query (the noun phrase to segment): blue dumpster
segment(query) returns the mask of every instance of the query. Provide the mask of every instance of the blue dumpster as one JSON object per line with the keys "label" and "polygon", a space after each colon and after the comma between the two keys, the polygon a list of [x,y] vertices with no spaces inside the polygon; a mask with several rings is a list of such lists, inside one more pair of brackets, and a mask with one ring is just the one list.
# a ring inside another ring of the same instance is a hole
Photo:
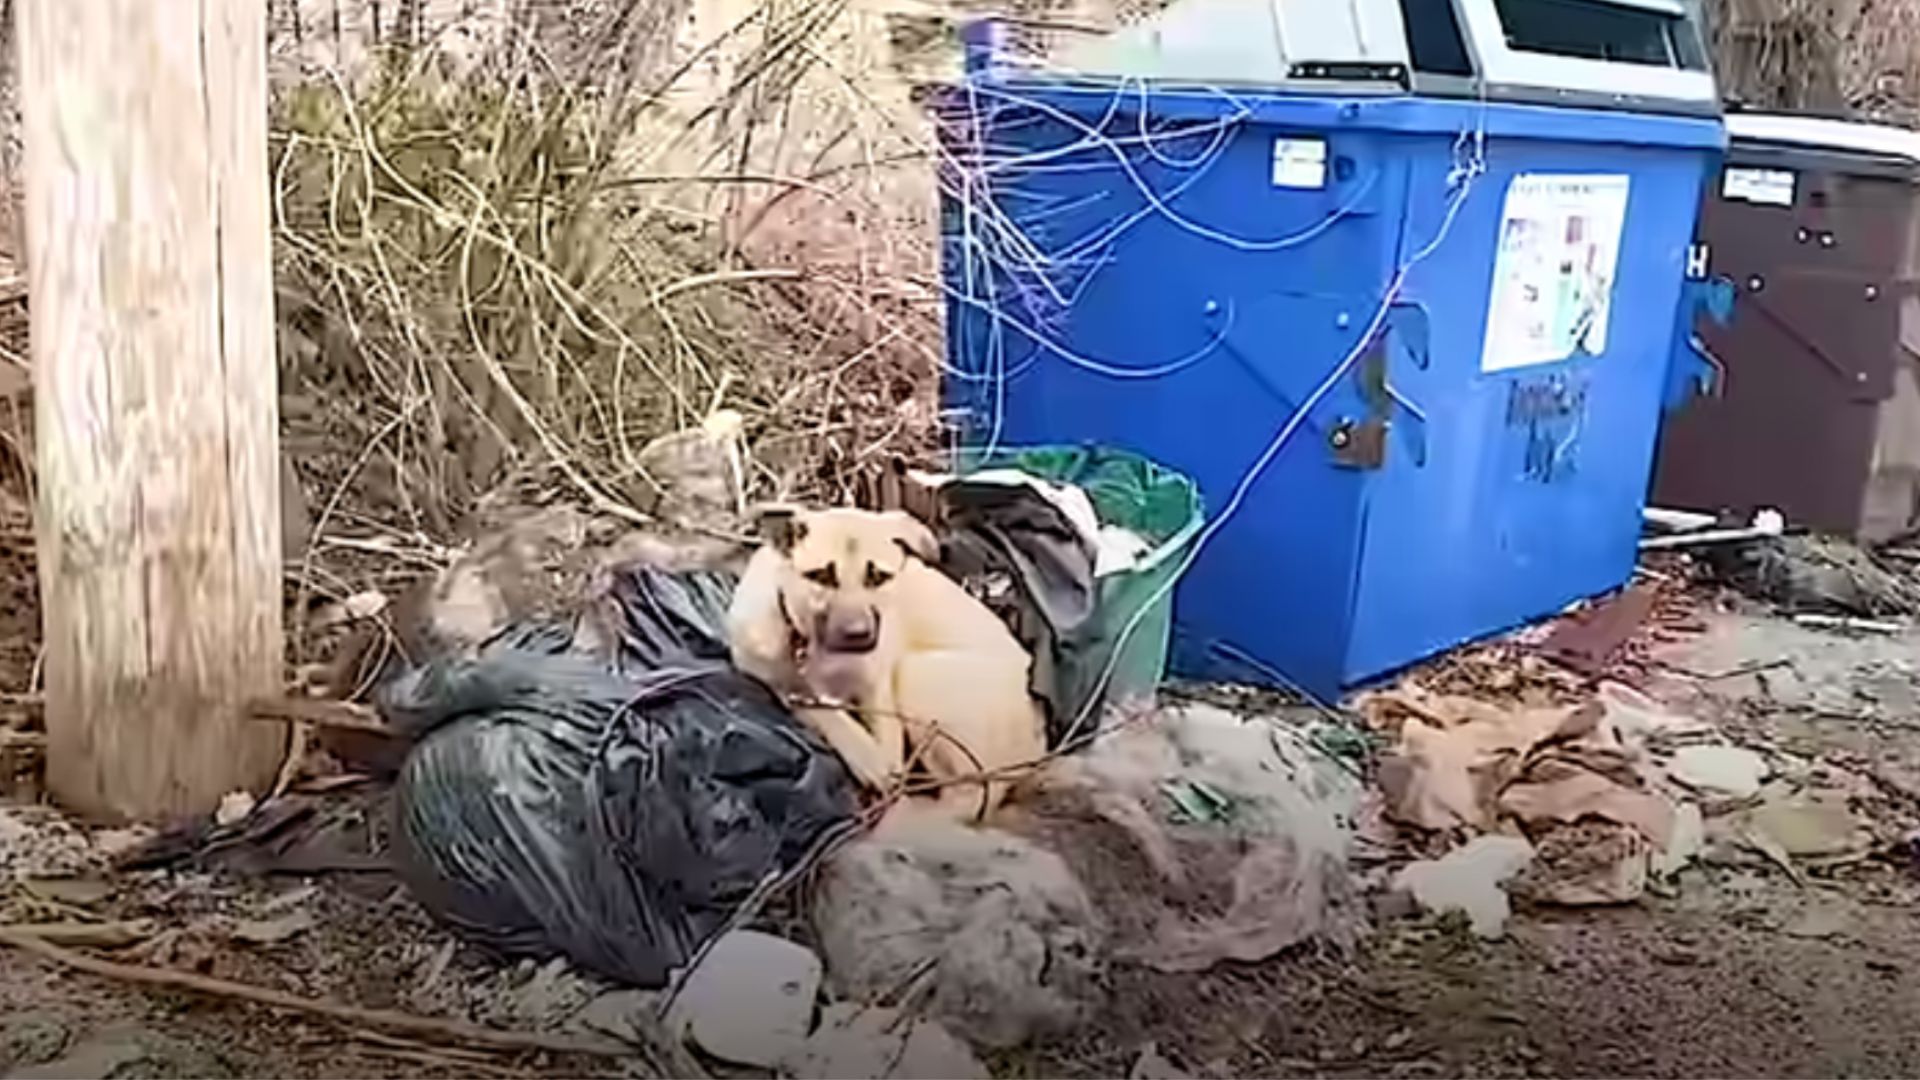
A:
{"label": "blue dumpster", "polygon": [[1385,93],[1176,87],[1148,80],[1069,79],[978,65],[966,84],[941,95],[936,110],[948,156],[942,213],[950,363],[945,394],[974,448],[1083,442],[1126,447],[1195,478],[1212,521],[1175,597],[1175,671],[1292,684],[1329,697],[1446,649],[1523,623],[1624,584],[1632,571],[1697,206],[1725,138],[1718,116]]}

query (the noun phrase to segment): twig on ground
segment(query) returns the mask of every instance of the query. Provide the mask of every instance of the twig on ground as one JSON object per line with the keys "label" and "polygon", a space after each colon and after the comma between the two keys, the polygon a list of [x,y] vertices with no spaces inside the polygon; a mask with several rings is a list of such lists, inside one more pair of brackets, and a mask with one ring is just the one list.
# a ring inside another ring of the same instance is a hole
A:
{"label": "twig on ground", "polygon": [[248,705],[249,718],[258,721],[304,724],[315,727],[364,732],[401,738],[400,733],[384,722],[376,711],[364,705],[337,701],[278,698],[255,700]]}
{"label": "twig on ground", "polygon": [[34,940],[57,946],[121,948],[152,938],[156,928],[149,919],[108,922],[60,922],[0,924],[0,939],[11,937]]}
{"label": "twig on ground", "polygon": [[409,1051],[425,1051],[434,1054],[440,1060],[450,1062],[468,1062],[478,1064],[498,1063],[497,1050],[478,1050],[453,1047],[437,1047],[432,1044],[388,1034],[375,1030],[361,1029],[351,1033],[353,1039],[379,1047]]}
{"label": "twig on ground", "polygon": [[69,969],[109,979],[239,1001],[328,1019],[355,1026],[405,1032],[443,1041],[516,1050],[543,1050],[551,1053],[609,1057],[627,1056],[630,1052],[622,1046],[535,1033],[498,1030],[450,1020],[418,1016],[391,1010],[364,1008],[186,972],[112,962],[73,951],[27,933],[7,928],[0,930],[0,944],[26,952]]}
{"label": "twig on ground", "polygon": [[458,1071],[464,1074],[507,1080],[524,1074],[489,1061],[458,1057],[431,1049],[415,1049],[371,1045],[362,1047],[363,1052],[376,1056],[421,1065],[434,1066]]}

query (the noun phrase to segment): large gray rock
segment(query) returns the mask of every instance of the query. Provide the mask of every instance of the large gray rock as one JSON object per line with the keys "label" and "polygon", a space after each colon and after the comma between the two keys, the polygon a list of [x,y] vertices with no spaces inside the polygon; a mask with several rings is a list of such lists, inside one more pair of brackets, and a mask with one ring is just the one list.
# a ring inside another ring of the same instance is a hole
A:
{"label": "large gray rock", "polygon": [[724,935],[687,977],[667,1019],[672,1034],[686,1036],[707,1053],[723,1061],[739,1065],[771,1067],[799,1052],[808,1038],[821,977],[821,962],[809,949],[778,937],[752,930],[735,930]]}

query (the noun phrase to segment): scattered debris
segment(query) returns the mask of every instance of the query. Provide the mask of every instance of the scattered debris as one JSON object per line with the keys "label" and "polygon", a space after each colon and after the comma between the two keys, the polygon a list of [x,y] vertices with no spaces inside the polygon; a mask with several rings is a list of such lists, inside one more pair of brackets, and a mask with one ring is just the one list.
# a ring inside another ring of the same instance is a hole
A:
{"label": "scattered debris", "polygon": [[1830,901],[1814,901],[1803,907],[1779,927],[1779,932],[1785,936],[1805,940],[1826,940],[1847,934],[1853,927],[1854,921],[1849,911],[1839,903]]}
{"label": "scattered debris", "polygon": [[1871,837],[1849,807],[1845,796],[1837,792],[1816,791],[1801,793],[1771,793],[1757,805],[1744,811],[1739,819],[1748,837],[1776,848],[1791,858],[1819,862],[1843,860],[1863,854],[1871,847]]}
{"label": "scattered debris", "polygon": [[737,1065],[771,1067],[796,1055],[806,1043],[823,970],[819,958],[804,947],[759,931],[737,930],[724,934],[687,975],[675,996],[667,1019],[670,1035],[684,1035],[702,1050],[720,1060]]}
{"label": "scattered debris", "polygon": [[650,1041],[646,1034],[654,1028],[660,997],[660,991],[628,990],[611,991],[598,995],[569,1018],[568,1027],[579,1034],[590,1036],[608,1036],[624,1042],[644,1044]]}
{"label": "scattered debris", "polygon": [[154,935],[155,925],[150,919],[100,922],[85,921],[43,922],[0,925],[0,940],[9,935],[59,946],[117,949],[144,941]]}
{"label": "scattered debris", "polygon": [[1604,672],[1612,660],[1654,612],[1658,596],[1657,588],[1649,585],[1635,585],[1614,597],[1557,622],[1538,648],[1542,654],[1589,676],[1597,676]]}
{"label": "scattered debris", "polygon": [[1161,1054],[1156,1045],[1150,1043],[1142,1051],[1129,1072],[1129,1080],[1183,1080],[1188,1074],[1180,1070]]}
{"label": "scattered debris", "polygon": [[1639,543],[1642,551],[1668,550],[1680,548],[1732,545],[1759,540],[1773,540],[1782,536],[1786,527],[1785,517],[1776,510],[1764,509],[1757,512],[1750,526],[1741,528],[1686,530],[1672,534],[1645,538]]}
{"label": "scattered debris", "polygon": [[1818,629],[1833,630],[1852,633],[1868,633],[1888,635],[1898,635],[1906,630],[1905,624],[1891,621],[1816,614],[1798,614],[1793,617],[1793,621],[1800,625]]}
{"label": "scattered debris", "polygon": [[1650,868],[1655,879],[1669,879],[1700,857],[1706,843],[1706,829],[1704,816],[1698,804],[1683,801],[1676,807],[1669,842],[1664,848],[1654,853]]}
{"label": "scattered debris", "polygon": [[1666,739],[1712,731],[1712,725],[1697,718],[1671,711],[1638,690],[1619,682],[1606,682],[1598,688],[1596,696],[1615,732],[1623,741],[1632,744],[1649,744]]}
{"label": "scattered debris", "polygon": [[1348,860],[1361,789],[1355,777],[1317,746],[1307,729],[1280,717],[1243,717],[1211,705],[1193,703],[1160,709],[1150,717],[1116,726],[1093,746],[1051,762],[1007,820],[1006,827],[1038,842],[1065,859],[1102,913],[1115,956],[1166,972],[1201,971],[1225,961],[1253,963],[1309,940],[1348,942],[1357,932],[1358,905]]}
{"label": "scattered debris", "polygon": [[988,1080],[991,1074],[968,1049],[937,1022],[914,1017],[899,1010],[838,1003],[823,1009],[820,1024],[798,1054],[787,1061],[787,1071],[797,1077],[831,1077],[840,1080]]}
{"label": "scattered debris", "polygon": [[1668,766],[1668,773],[1676,781],[1702,794],[1733,800],[1748,800],[1758,794],[1769,772],[1765,759],[1752,750],[1728,745],[1701,745],[1685,747],[1677,750]]}
{"label": "scattered debris", "polygon": [[123,1027],[96,1034],[82,1041],[56,1060],[16,1070],[10,1074],[9,1080],[96,1080],[116,1075],[122,1070],[146,1061],[151,1056],[144,1039],[145,1033],[136,1028]]}
{"label": "scattered debris", "polygon": [[1528,867],[1536,854],[1533,845],[1523,838],[1503,835],[1479,836],[1438,860],[1419,861],[1405,867],[1394,877],[1393,888],[1410,896],[1423,909],[1434,913],[1465,912],[1474,934],[1486,939],[1501,939],[1512,910],[1505,885]]}
{"label": "scattered debris", "polygon": [[1535,859],[1520,878],[1517,890],[1536,902],[1569,906],[1621,905],[1638,900],[1647,889],[1653,845],[1639,829],[1604,821],[1589,820],[1547,831],[1535,838]]}
{"label": "scattered debris", "polygon": [[1648,506],[1643,509],[1642,516],[1646,524],[1667,532],[1697,532],[1714,527],[1720,521],[1714,514]]}
{"label": "scattered debris", "polygon": [[1639,772],[1639,745],[1623,741],[1611,723],[1609,709],[1596,703],[1571,708],[1517,709],[1456,697],[1440,697],[1409,687],[1370,698],[1362,708],[1377,727],[1391,730],[1397,722],[1399,742],[1381,764],[1380,781],[1391,814],[1405,823],[1432,830],[1466,826],[1483,832],[1494,828],[1500,817],[1512,817],[1530,828],[1598,818],[1637,828],[1655,847],[1667,844],[1672,812],[1668,801],[1647,789]]}
{"label": "scattered debris", "polygon": [[1388,813],[1398,820],[1422,829],[1440,830],[1461,826],[1482,830],[1493,827],[1498,794],[1526,753],[1555,735],[1573,719],[1574,710],[1562,708],[1510,708],[1465,697],[1433,695],[1412,685],[1363,699],[1359,710],[1377,730],[1397,733],[1398,743],[1380,762],[1379,781],[1388,801]]}
{"label": "scattered debris", "polygon": [[622,1056],[625,1048],[528,1032],[513,1032],[387,1010],[363,1008],[181,971],[117,963],[73,951],[30,934],[0,928],[0,947],[26,952],[69,969],[103,978],[241,1001],[332,1020],[351,1025],[392,1030],[456,1043],[516,1049],[533,1049],[568,1054]]}
{"label": "scattered debris", "polygon": [[829,982],[838,993],[859,1002],[880,1003],[909,996],[924,1003],[923,1011],[975,1046],[1004,1047],[1076,1027],[1101,998],[1105,948],[1101,921],[1081,884],[1059,856],[1026,839],[993,828],[974,828],[921,816],[892,819],[829,858],[821,871],[812,916]]}
{"label": "scattered debris", "polygon": [[1908,574],[1883,568],[1870,554],[1842,539],[1802,534],[1735,548],[1713,550],[1708,558],[1717,575],[1745,593],[1791,612],[1829,614],[1867,619],[1904,618],[1920,614],[1920,582]]}
{"label": "scattered debris", "polygon": [[324,605],[316,611],[309,621],[309,628],[316,633],[355,623],[377,619],[387,612],[390,602],[386,594],[378,590],[367,590],[352,595],[342,600]]}
{"label": "scattered debris", "polygon": [[20,884],[32,896],[58,904],[75,907],[92,907],[111,897],[115,886],[103,877],[93,876],[71,876],[67,877],[33,877],[24,879]]}
{"label": "scattered debris", "polygon": [[233,826],[243,821],[253,813],[257,802],[251,793],[243,791],[234,791],[222,798],[215,812],[214,819],[216,824],[223,827]]}
{"label": "scattered debris", "polygon": [[260,919],[243,919],[235,921],[231,930],[232,936],[237,940],[250,945],[267,946],[282,944],[314,927],[315,919],[310,911],[296,910],[274,918]]}

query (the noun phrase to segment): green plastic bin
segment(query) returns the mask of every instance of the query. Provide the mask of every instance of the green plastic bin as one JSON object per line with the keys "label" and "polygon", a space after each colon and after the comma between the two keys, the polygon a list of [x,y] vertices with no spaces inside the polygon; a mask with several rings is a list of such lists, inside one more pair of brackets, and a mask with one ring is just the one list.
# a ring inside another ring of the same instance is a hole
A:
{"label": "green plastic bin", "polygon": [[[1016,469],[1049,482],[1077,486],[1087,493],[1101,524],[1121,527],[1139,535],[1149,548],[1135,566],[1098,580],[1092,617],[1063,640],[1053,666],[1051,700],[1060,703],[1050,724],[1050,742],[1058,743],[1077,722],[1079,733],[1091,730],[1103,705],[1153,697],[1166,671],[1172,628],[1172,578],[1179,573],[1204,522],[1202,501],[1193,480],[1134,452],[1103,446],[1044,446],[1005,449],[985,458],[977,454],[961,457],[962,476],[988,469]],[[1114,660],[1115,647],[1125,635],[1118,660]],[[1138,619],[1129,636],[1128,625]]]}

